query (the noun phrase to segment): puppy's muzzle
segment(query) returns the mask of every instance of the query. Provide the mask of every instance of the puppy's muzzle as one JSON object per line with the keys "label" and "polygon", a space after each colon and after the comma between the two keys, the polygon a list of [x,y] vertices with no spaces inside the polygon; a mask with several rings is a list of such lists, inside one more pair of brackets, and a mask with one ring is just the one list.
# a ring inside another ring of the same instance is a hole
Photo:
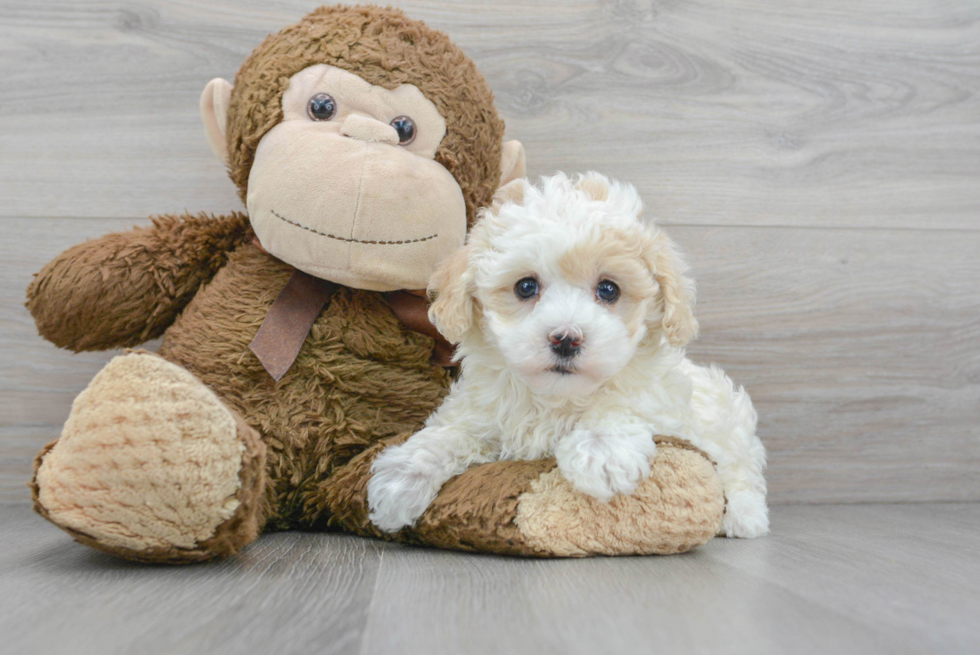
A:
{"label": "puppy's muzzle", "polygon": [[566,330],[552,332],[549,336],[549,340],[552,352],[559,357],[566,360],[574,358],[580,351],[584,338],[578,334],[573,334]]}

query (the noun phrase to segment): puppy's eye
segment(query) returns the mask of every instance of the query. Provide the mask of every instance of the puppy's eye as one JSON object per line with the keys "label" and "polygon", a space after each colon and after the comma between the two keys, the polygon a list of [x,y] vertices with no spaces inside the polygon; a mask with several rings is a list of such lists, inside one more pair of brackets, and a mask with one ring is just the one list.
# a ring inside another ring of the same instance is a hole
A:
{"label": "puppy's eye", "polygon": [[526,277],[518,281],[514,288],[515,295],[522,300],[526,300],[537,296],[540,290],[538,281],[531,277]]}
{"label": "puppy's eye", "polygon": [[407,116],[398,116],[389,123],[397,131],[399,138],[399,145],[408,145],[415,139],[417,130],[414,121]]}
{"label": "puppy's eye", "polygon": [[310,98],[307,108],[307,112],[310,118],[315,121],[329,121],[336,115],[337,109],[337,104],[335,100],[331,95],[324,93],[318,93]]}
{"label": "puppy's eye", "polygon": [[604,280],[599,282],[596,288],[596,297],[601,301],[608,303],[613,303],[620,297],[620,289],[615,283],[609,280]]}

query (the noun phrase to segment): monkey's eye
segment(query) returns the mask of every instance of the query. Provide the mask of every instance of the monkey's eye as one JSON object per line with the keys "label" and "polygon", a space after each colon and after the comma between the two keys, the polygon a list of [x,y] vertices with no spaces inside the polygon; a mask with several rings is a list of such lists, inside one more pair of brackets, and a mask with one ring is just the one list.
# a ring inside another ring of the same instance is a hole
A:
{"label": "monkey's eye", "polygon": [[620,297],[620,289],[615,283],[609,280],[601,280],[596,288],[596,296],[599,300],[610,304],[615,302]]}
{"label": "monkey's eye", "polygon": [[514,291],[515,294],[519,299],[524,300],[531,299],[539,294],[540,289],[538,281],[532,277],[526,277],[521,279],[515,284]]}
{"label": "monkey's eye", "polygon": [[337,111],[337,105],[335,99],[327,93],[317,93],[308,101],[307,111],[310,118],[315,121],[328,121],[334,117]]}
{"label": "monkey's eye", "polygon": [[399,145],[408,145],[415,139],[417,130],[414,122],[409,116],[400,116],[393,119],[390,124],[397,131],[399,138]]}

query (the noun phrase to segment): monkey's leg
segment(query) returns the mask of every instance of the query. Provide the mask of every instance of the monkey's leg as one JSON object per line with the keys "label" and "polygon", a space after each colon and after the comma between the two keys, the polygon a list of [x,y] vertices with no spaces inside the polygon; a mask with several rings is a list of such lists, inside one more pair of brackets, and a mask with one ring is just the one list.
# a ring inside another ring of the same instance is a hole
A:
{"label": "monkey's leg", "polygon": [[75,400],[60,439],[48,445],[35,459],[35,475],[32,484],[35,510],[83,543],[116,556],[147,562],[191,562],[234,554],[257,537],[265,521],[265,447],[258,434],[221,402],[215,394],[184,369],[153,354],[135,352],[113,358]]}
{"label": "monkey's leg", "polygon": [[324,507],[334,525],[359,534],[451,549],[544,557],[641,554],[670,554],[684,552],[711,539],[717,532],[725,508],[721,485],[712,463],[702,452],[678,440],[657,437],[658,449],[651,463],[651,475],[630,497],[620,496],[605,504],[574,490],[560,475],[554,459],[498,462],[476,466],[448,481],[414,528],[391,535],[382,534],[368,519],[367,488],[372,460],[384,447],[405,441],[407,434],[374,445],[339,470],[322,487]]}

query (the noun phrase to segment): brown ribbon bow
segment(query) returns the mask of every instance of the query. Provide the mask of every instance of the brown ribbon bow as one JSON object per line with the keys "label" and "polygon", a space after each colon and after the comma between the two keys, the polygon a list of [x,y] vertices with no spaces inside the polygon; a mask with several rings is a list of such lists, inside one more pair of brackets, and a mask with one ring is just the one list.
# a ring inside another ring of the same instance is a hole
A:
{"label": "brown ribbon bow", "polygon": [[[296,270],[276,298],[252,342],[250,347],[269,374],[277,381],[283,377],[295,361],[314,323],[322,310],[329,305],[330,300],[338,285]],[[432,358],[432,363],[446,367],[452,366],[453,346],[445,340],[428,318],[428,302],[423,291],[394,291],[381,294],[398,319],[410,330],[432,337],[435,341]]]}

